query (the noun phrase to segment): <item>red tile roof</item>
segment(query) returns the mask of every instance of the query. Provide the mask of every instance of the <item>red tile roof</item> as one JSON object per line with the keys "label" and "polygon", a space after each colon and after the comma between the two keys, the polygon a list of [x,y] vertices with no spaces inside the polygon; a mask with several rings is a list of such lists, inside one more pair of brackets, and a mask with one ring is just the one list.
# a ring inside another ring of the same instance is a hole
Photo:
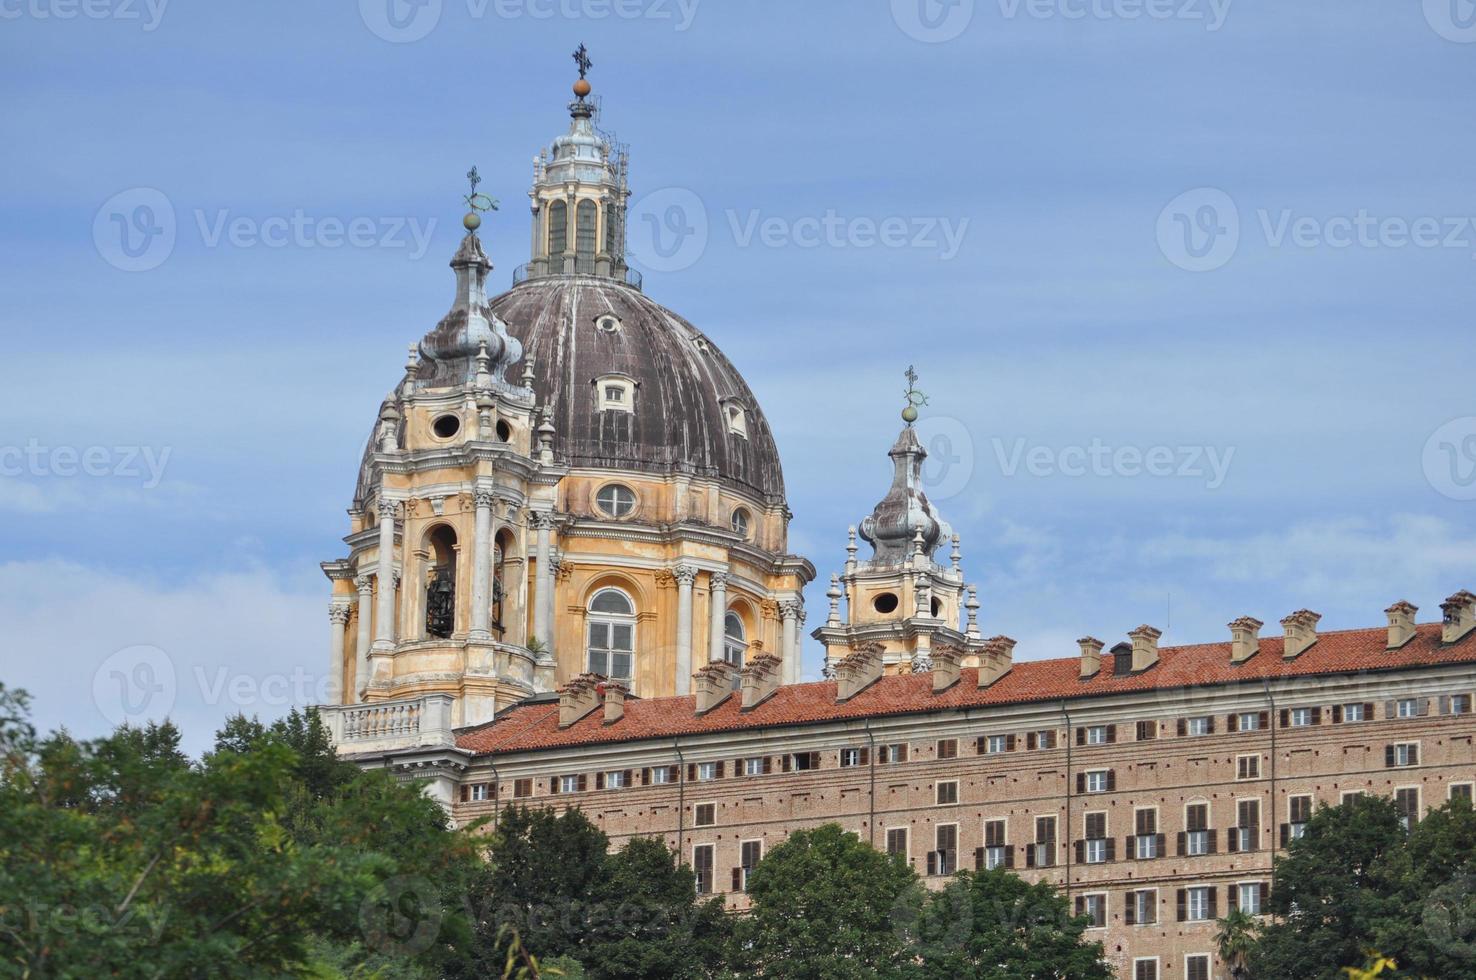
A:
{"label": "red tile roof", "polygon": [[497,754],[796,725],[967,708],[1032,703],[1146,691],[1161,691],[1165,704],[1191,714],[1195,691],[1269,679],[1372,672],[1476,661],[1476,630],[1454,644],[1443,645],[1440,624],[1423,624],[1408,643],[1396,651],[1386,651],[1386,628],[1322,632],[1314,645],[1292,661],[1284,661],[1282,637],[1262,637],[1258,654],[1240,665],[1231,664],[1229,642],[1161,648],[1159,664],[1141,673],[1115,676],[1113,656],[1103,656],[1100,673],[1086,680],[1079,678],[1079,657],[1016,662],[1011,671],[988,689],[978,689],[976,669],[964,668],[958,684],[934,696],[929,673],[885,676],[845,703],[837,704],[834,680],[785,686],[752,710],[744,713],[737,693],[703,716],[696,716],[694,696],[626,700],[624,719],[608,727],[599,708],[565,731],[558,728],[558,703],[544,700],[523,702],[504,710],[492,722],[458,732],[457,745],[479,754]]}

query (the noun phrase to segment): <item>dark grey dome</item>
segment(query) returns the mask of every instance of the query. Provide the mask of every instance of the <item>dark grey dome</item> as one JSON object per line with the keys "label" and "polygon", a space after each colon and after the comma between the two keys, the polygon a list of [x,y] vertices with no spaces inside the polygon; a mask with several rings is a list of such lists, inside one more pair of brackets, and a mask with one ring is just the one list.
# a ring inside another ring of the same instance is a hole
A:
{"label": "dark grey dome", "polygon": [[[783,501],[784,487],[779,455],[766,419],[741,375],[704,333],[636,289],[611,279],[586,276],[550,276],[527,280],[488,302],[534,364],[534,389],[538,404],[552,406],[556,452],[572,465],[720,477],[774,502]],[[596,379],[619,375],[635,383],[634,412],[599,411]],[[746,437],[730,432],[730,412],[741,409]]]}

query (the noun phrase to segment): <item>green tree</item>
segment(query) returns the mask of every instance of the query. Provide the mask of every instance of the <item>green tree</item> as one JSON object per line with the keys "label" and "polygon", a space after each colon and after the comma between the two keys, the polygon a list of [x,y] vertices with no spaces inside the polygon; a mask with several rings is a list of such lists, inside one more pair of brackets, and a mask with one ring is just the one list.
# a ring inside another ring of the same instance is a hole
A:
{"label": "green tree", "polygon": [[929,897],[918,918],[916,949],[920,962],[915,975],[926,980],[952,980],[965,977],[992,980],[1032,980],[1049,976],[1077,980],[1112,980],[1113,972],[1104,962],[1101,944],[1084,941],[1088,919],[1071,915],[1067,900],[1049,883],[1029,884],[1013,873],[1001,869],[956,875],[943,889]]}
{"label": "green tree", "polygon": [[707,977],[716,973],[721,966],[731,926],[721,898],[695,903],[695,874],[660,840],[636,837],[608,859],[597,888],[584,959],[591,980],[652,980]]}
{"label": "green tree", "polygon": [[1390,914],[1391,904],[1381,868],[1386,857],[1403,845],[1405,834],[1392,800],[1365,794],[1336,807],[1321,807],[1313,814],[1302,837],[1290,843],[1286,855],[1277,859],[1275,883],[1270,895],[1269,910],[1276,918],[1265,926],[1248,963],[1252,976],[1305,978],[1309,980],[1339,980],[1341,965],[1363,961],[1363,950],[1370,942],[1374,923]]}
{"label": "green tree", "polygon": [[[383,774],[353,774],[330,795],[316,794],[305,786],[306,760],[280,731],[236,741],[250,726],[236,725],[217,751],[195,764],[178,752],[179,735],[170,725],[124,728],[105,738],[81,742],[62,734],[39,739],[29,720],[27,699],[0,686],[0,951],[6,970],[21,976],[214,977],[278,976],[310,970],[325,942],[350,951],[355,943],[399,955],[436,961],[454,954],[457,920],[439,907],[440,893],[421,887],[420,913],[410,916],[413,944],[397,932],[367,929],[386,889],[407,876],[430,877],[443,887],[470,866],[475,853],[463,836],[446,831],[443,813],[413,786],[400,786]],[[407,918],[402,905],[380,919],[400,925]],[[304,717],[297,729],[309,733],[315,721]]]}
{"label": "green tree", "polygon": [[923,901],[922,889],[913,870],[899,859],[885,855],[837,825],[829,824],[812,830],[795,832],[761,861],[748,880],[753,911],[736,924],[731,965],[739,973],[783,980],[870,980],[903,976],[912,959],[908,932]]}
{"label": "green tree", "polygon": [[1247,976],[1247,963],[1257,941],[1259,925],[1257,918],[1236,907],[1218,922],[1219,928],[1216,935],[1216,944],[1219,955],[1230,967],[1232,977],[1239,978]]}

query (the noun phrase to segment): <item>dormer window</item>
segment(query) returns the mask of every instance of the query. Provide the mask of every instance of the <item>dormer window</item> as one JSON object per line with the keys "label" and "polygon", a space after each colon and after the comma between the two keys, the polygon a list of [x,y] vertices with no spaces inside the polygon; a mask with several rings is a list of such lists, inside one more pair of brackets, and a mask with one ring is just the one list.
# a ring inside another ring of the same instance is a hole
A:
{"label": "dormer window", "polygon": [[729,400],[722,405],[729,433],[745,439],[748,437],[747,412],[740,404]]}
{"label": "dormer window", "polygon": [[606,376],[595,380],[598,411],[616,411],[634,413],[635,384],[630,378],[622,376]]}

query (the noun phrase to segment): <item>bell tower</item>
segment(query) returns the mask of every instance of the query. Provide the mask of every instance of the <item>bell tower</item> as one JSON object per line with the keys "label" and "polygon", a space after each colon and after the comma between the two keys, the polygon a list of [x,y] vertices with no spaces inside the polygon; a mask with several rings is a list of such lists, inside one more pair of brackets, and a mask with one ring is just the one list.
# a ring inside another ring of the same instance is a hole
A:
{"label": "bell tower", "polygon": [[[828,620],[811,634],[825,646],[827,668],[867,644],[881,644],[884,669],[891,674],[931,669],[931,651],[938,646],[956,647],[964,652],[963,666],[976,666],[984,644],[977,624],[978,603],[974,587],[965,585],[961,564],[960,540],[923,491],[921,473],[927,452],[918,439],[914,425],[927,398],[916,388],[917,373],[909,366],[902,429],[888,454],[893,466],[892,483],[885,496],[859,525],[850,527],[844,571],[831,577]],[[858,559],[857,534],[874,549],[870,558]],[[952,546],[947,566],[934,557],[946,542]]]}

